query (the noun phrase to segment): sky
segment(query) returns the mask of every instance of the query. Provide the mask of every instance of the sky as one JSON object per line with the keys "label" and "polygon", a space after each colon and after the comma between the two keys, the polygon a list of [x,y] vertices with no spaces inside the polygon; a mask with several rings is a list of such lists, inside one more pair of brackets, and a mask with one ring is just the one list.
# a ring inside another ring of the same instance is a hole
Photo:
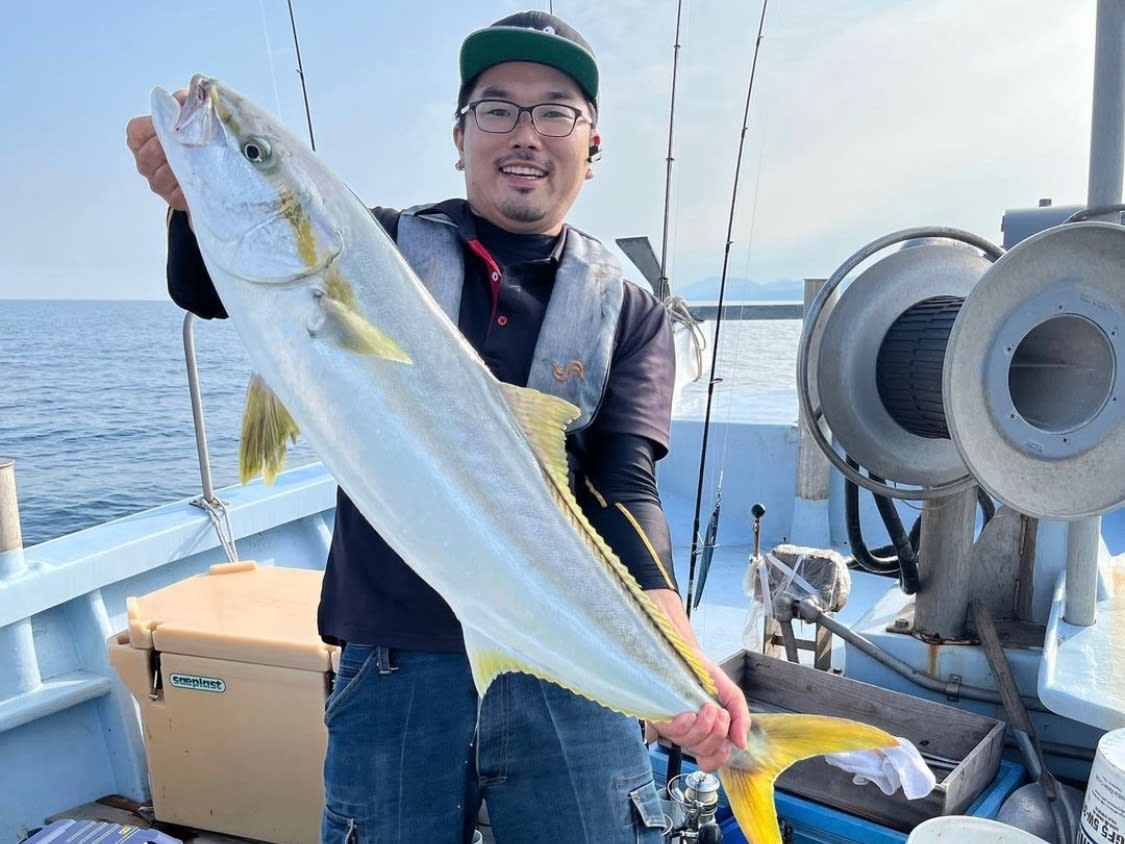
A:
{"label": "sky", "polygon": [[[1057,204],[1082,204],[1087,191],[1095,0],[773,0],[767,9],[737,192],[728,274],[761,280],[826,276],[867,241],[918,224],[960,227],[999,243],[1002,213],[1052,197]],[[294,130],[304,131],[305,117],[287,4],[279,0],[64,0],[9,8],[0,31],[0,129],[4,141],[0,167],[0,298],[164,299],[164,206],[137,174],[124,137],[128,118],[147,111],[152,87],[183,88],[196,71],[214,76],[263,105]],[[550,3],[495,0],[292,0],[318,151],[367,204],[402,207],[464,194],[451,137],[459,44],[467,33],[521,8],[547,9]],[[600,127],[604,154],[570,214],[570,222],[610,244],[617,237],[647,235],[661,254],[676,0],[556,0],[553,9],[583,33],[598,55],[602,84]],[[759,16],[759,0],[682,0],[667,268],[674,288],[722,272],[736,165]]]}

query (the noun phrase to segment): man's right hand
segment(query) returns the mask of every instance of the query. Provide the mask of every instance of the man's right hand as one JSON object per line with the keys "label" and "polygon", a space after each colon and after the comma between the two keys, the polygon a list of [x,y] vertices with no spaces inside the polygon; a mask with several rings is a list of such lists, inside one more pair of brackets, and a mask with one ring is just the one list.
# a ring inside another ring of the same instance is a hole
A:
{"label": "man's right hand", "polygon": [[[170,167],[154,128],[151,115],[136,116],[128,122],[126,129],[127,144],[134,156],[138,172],[147,179],[152,191],[164,199],[172,209],[183,211],[188,211],[184,195],[174,174]],[[182,103],[186,96],[186,91],[177,91],[174,96]]]}

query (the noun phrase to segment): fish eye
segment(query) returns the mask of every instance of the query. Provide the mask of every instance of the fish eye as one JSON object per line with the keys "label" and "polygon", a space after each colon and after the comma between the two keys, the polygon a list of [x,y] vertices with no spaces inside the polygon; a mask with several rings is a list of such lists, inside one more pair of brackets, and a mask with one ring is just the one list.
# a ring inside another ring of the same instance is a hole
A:
{"label": "fish eye", "polygon": [[266,140],[259,138],[248,138],[241,146],[242,153],[247,160],[254,164],[262,164],[269,160],[271,153],[270,145]]}

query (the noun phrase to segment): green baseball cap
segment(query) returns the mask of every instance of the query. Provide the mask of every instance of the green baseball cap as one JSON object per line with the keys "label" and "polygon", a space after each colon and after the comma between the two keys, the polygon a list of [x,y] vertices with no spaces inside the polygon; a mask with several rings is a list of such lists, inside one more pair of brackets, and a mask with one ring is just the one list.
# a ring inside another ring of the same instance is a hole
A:
{"label": "green baseball cap", "polygon": [[560,18],[543,11],[527,11],[514,14],[497,21],[488,27],[474,31],[464,41],[459,55],[462,89],[484,71],[497,64],[514,61],[536,62],[553,67],[571,77],[592,101],[597,104],[599,76],[596,61],[591,47],[579,33]]}

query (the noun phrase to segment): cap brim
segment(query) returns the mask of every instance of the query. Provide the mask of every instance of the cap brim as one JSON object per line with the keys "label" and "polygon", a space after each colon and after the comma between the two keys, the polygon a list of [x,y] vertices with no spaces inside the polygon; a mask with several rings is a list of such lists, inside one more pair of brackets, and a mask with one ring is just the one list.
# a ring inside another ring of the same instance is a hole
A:
{"label": "cap brim", "polygon": [[598,70],[593,56],[580,46],[562,37],[523,27],[490,27],[471,34],[462,45],[460,63],[462,86],[485,70],[500,63],[514,61],[529,61],[551,66],[573,78],[588,97],[596,102],[598,94]]}

